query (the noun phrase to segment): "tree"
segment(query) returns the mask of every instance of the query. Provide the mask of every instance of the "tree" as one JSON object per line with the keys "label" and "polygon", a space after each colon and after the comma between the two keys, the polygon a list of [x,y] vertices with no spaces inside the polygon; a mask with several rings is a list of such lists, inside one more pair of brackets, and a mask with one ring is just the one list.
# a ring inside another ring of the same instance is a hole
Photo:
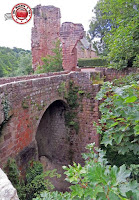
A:
{"label": "tree", "polygon": [[14,47],[13,49],[8,48],[4,47],[0,47],[0,77],[18,76],[30,74],[32,71],[32,65],[31,52],[28,50],[26,50]]}
{"label": "tree", "polygon": [[102,7],[101,5],[101,1],[98,1],[98,2],[93,10],[93,11],[95,15],[95,17],[93,17],[89,26],[89,33],[91,37],[91,39],[92,41],[95,37],[97,40],[98,41],[94,41],[93,44],[93,45],[96,50],[98,55],[107,55],[107,49],[105,41],[104,43],[104,38],[105,34],[109,32],[112,28],[112,24],[113,25],[111,20],[106,18],[104,20],[103,17],[103,11],[101,7]]}
{"label": "tree", "polygon": [[42,60],[44,63],[44,65],[40,66],[37,67],[36,73],[40,73],[55,72],[61,71],[63,70],[62,65],[62,48],[60,46],[60,40],[58,40],[53,44],[55,44],[55,48],[53,49],[52,50],[52,51],[54,55],[47,55],[47,56],[42,58]]}
{"label": "tree", "polygon": [[[102,38],[102,43],[106,44],[106,45],[108,52],[107,57],[108,61],[111,61],[111,66],[120,69],[122,68],[136,66],[138,62],[139,42],[139,24],[138,22],[139,18],[138,5],[139,5],[137,0],[117,0],[119,1],[111,0],[100,0],[97,5],[96,7],[96,11],[101,10],[99,11],[100,15],[98,14],[96,15],[96,19],[99,19],[98,22],[94,21],[96,22],[89,25],[92,27],[93,32],[89,32]],[[97,28],[99,27],[100,29]]]}
{"label": "tree", "polygon": [[33,73],[32,64],[32,57],[30,53],[23,53],[21,52],[19,56],[18,67],[16,71],[14,73],[15,76],[19,76],[28,75],[32,73]]}

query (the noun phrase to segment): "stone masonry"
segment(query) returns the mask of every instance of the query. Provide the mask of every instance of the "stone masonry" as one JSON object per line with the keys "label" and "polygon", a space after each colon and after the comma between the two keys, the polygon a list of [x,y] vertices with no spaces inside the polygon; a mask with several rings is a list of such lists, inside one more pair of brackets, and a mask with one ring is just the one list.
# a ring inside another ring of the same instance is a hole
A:
{"label": "stone masonry", "polygon": [[[98,122],[99,116],[99,108],[98,110],[99,102],[95,98],[100,86],[96,84],[92,84],[92,77],[95,77],[96,73],[101,73],[101,76],[104,76],[106,81],[111,81],[115,78],[119,78],[120,76],[124,76],[130,73],[138,73],[138,70],[132,69],[124,70],[120,72],[113,69],[98,68],[95,72],[66,72],[52,73],[19,77],[3,78],[0,79],[0,167],[2,168],[9,158],[12,157],[16,159],[22,173],[23,175],[28,161],[36,158],[44,161],[46,169],[50,169],[57,168],[61,170],[61,166],[70,164],[74,161],[83,164],[81,153],[85,152],[85,146],[89,143],[95,142],[98,147],[99,143],[99,135],[96,134],[96,130],[93,125],[93,121]],[[77,95],[78,97],[78,108],[74,111],[77,113],[76,118],[79,128],[78,133],[73,129],[72,125],[67,128],[65,121],[66,119],[64,114],[68,108],[67,98],[66,98],[69,91],[69,87],[71,80],[73,83],[73,87],[78,87]],[[63,179],[58,183],[54,183],[57,189],[61,190],[66,187],[63,176]]]}
{"label": "stone masonry", "polygon": [[63,62],[63,69],[66,70],[74,71],[76,70],[77,62],[77,49],[76,47],[79,40],[83,38],[84,34],[84,29],[82,25],[83,24],[74,24],[70,22],[66,22],[62,24],[60,31],[60,36],[62,44]]}
{"label": "stone masonry", "polygon": [[[47,167],[56,168],[62,169],[61,166],[71,164],[73,161],[83,163],[80,153],[85,151],[85,147],[88,143],[95,142],[97,146],[99,143],[99,138],[93,125],[93,121],[97,121],[99,116],[98,107],[98,102],[94,98],[99,90],[99,85],[92,85],[92,82],[90,78],[90,73],[71,72],[63,74],[60,74],[48,76],[48,75],[40,77],[36,75],[34,76],[30,76],[26,81],[19,78],[12,80],[13,82],[6,81],[6,79],[2,80],[5,83],[0,85],[0,167],[3,167],[10,156],[16,159],[19,167],[23,175],[28,161],[34,159],[40,159],[43,155],[47,160]],[[68,93],[70,80],[74,82],[74,86],[79,86],[79,90],[83,91],[83,95],[79,97],[78,101],[79,105],[77,112],[77,116],[79,128],[78,134],[72,130],[72,124],[71,129],[65,126],[65,117],[64,113],[68,106],[64,90]],[[55,185],[58,190],[62,190],[65,186],[65,182],[60,184]]]}
{"label": "stone masonry", "polygon": [[63,64],[63,69],[72,71],[72,70],[76,71],[77,61],[77,50],[76,46],[79,40],[83,38],[84,34],[84,29],[82,25],[80,24],[76,24],[69,22],[64,22],[61,27],[60,22],[60,17],[61,19],[60,9],[53,6],[43,6],[39,5],[34,8],[34,26],[32,29],[32,45],[31,43],[32,51],[32,59],[33,69],[36,70],[36,67],[43,64],[41,58],[46,56],[47,55],[53,55],[52,49],[55,47],[55,42],[59,39],[60,39],[62,44]]}
{"label": "stone masonry", "polygon": [[43,62],[42,62],[41,58],[46,56],[50,54],[51,55],[53,54],[52,50],[54,47],[54,42],[56,42],[58,38],[59,40],[60,22],[61,15],[60,13],[60,9],[53,6],[43,6],[39,5],[34,8],[34,26],[32,29],[32,45],[31,43],[32,51],[32,59],[33,69],[36,70],[36,68],[38,65],[42,65]]}

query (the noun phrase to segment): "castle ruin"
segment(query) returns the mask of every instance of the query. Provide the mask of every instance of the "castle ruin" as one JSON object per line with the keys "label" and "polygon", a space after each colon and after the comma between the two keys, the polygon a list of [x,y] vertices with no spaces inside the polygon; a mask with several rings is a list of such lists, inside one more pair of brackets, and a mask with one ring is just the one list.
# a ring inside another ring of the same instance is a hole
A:
{"label": "castle ruin", "polygon": [[34,71],[36,70],[37,66],[39,66],[43,65],[41,58],[46,56],[49,55],[53,55],[52,49],[55,47],[55,42],[59,39],[61,42],[62,47],[63,67],[64,70],[72,71],[76,71],[77,69],[77,58],[85,58],[96,57],[96,55],[94,51],[93,52],[91,46],[88,42],[84,36],[84,29],[82,25],[83,24],[75,24],[71,22],[64,22],[61,26],[60,20],[61,16],[60,9],[56,7],[52,6],[43,6],[39,5],[34,8],[34,26],[32,29],[32,45],[31,43],[32,51],[32,62]]}

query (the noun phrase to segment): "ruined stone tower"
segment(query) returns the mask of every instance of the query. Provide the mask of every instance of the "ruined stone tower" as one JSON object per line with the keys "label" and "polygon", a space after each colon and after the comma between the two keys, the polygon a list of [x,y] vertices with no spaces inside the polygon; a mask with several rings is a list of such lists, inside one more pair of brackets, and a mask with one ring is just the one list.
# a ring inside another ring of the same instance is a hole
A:
{"label": "ruined stone tower", "polygon": [[83,24],[75,24],[71,22],[67,22],[63,23],[60,29],[60,37],[62,44],[63,63],[63,69],[66,70],[76,70],[77,62],[77,50],[76,46],[80,39],[82,39],[84,35],[84,29],[82,25]]}
{"label": "ruined stone tower", "polygon": [[32,34],[31,38],[32,42],[31,46],[32,50],[32,59],[33,69],[36,70],[36,68],[38,65],[42,65],[43,62],[42,62],[41,58],[46,56],[50,54],[51,55],[53,54],[51,50],[54,48],[54,43],[58,38],[59,40],[60,26],[60,20],[61,16],[60,9],[56,7],[52,6],[43,6],[39,5],[34,8],[34,26],[32,29]]}
{"label": "ruined stone tower", "polygon": [[37,66],[42,65],[43,65],[41,58],[46,56],[47,55],[53,55],[52,49],[55,47],[55,42],[59,39],[60,39],[62,46],[63,69],[65,70],[72,71],[76,71],[77,69],[77,49],[76,47],[78,42],[83,38],[84,34],[84,29],[82,25],[83,24],[75,24],[71,22],[65,22],[60,26],[60,17],[61,19],[60,9],[53,6],[43,6],[39,5],[34,8],[34,26],[32,29],[32,62],[34,71],[36,70]]}

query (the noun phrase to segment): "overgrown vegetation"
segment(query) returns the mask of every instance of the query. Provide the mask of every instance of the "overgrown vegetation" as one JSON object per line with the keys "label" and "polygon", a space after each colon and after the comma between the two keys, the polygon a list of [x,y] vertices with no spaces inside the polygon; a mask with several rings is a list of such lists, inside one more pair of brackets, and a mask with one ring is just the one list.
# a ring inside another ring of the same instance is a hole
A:
{"label": "overgrown vegetation", "polygon": [[20,172],[14,159],[9,159],[5,167],[5,172],[7,173],[8,177],[12,183],[13,185],[17,190],[18,195],[20,200],[31,200],[42,192],[45,191],[50,191],[54,189],[54,187],[48,178],[49,176],[50,178],[55,176],[58,178],[61,176],[55,172],[57,171],[55,170],[43,172],[43,168],[42,164],[38,161],[30,161],[28,165],[28,167],[26,171],[26,176],[25,180],[21,177]]}
{"label": "overgrown vegetation", "polygon": [[66,88],[66,83],[64,82],[61,83],[58,89],[58,91],[61,96],[62,93],[64,97],[67,101],[68,107],[65,113],[65,120],[66,126],[73,129],[78,133],[79,127],[79,123],[77,117],[77,110],[79,106],[79,102],[78,102],[80,95],[81,97],[84,93],[84,91],[80,91],[78,86],[74,84],[75,83],[71,80],[69,81],[69,85],[68,92]]}
{"label": "overgrown vegetation", "polygon": [[72,81],[70,81],[69,84],[69,89],[67,95],[65,97],[67,101],[67,103],[69,107],[65,114],[65,120],[66,126],[70,127],[68,128],[73,128],[76,132],[77,133],[78,133],[79,127],[79,123],[77,117],[77,108],[79,107],[78,98],[78,94],[79,88],[78,86],[74,86],[74,82]]}
{"label": "overgrown vegetation", "polygon": [[[128,76],[122,79],[111,82],[106,82],[102,85],[101,89],[96,98],[101,102],[100,106],[101,118],[98,124],[96,124],[97,131],[101,136],[100,141],[101,145],[101,149],[94,148],[94,144],[89,144],[87,147],[88,153],[83,154],[83,158],[85,159],[85,163],[84,167],[79,164],[73,163],[74,165],[64,166],[67,181],[71,183],[70,192],[63,193],[55,191],[50,193],[50,191],[53,187],[49,181],[45,177],[49,174],[51,177],[51,172],[42,173],[42,165],[32,162],[31,162],[27,171],[25,183],[21,178],[14,160],[8,161],[6,168],[6,171],[13,184],[17,189],[20,200],[30,200],[33,198],[36,200],[48,200],[52,199],[75,200],[79,199],[84,200],[139,200],[139,164],[138,166],[139,161],[138,157],[139,153],[139,135],[139,76],[138,74],[134,76]],[[100,38],[100,42],[95,42],[96,48],[99,54],[106,56],[109,66],[113,67],[117,69],[122,69],[126,67],[139,67],[139,50],[138,46],[139,42],[138,31],[138,20],[139,16],[137,0],[116,0],[99,0],[95,8],[96,18],[91,21],[90,28],[90,33],[92,38],[96,37],[96,36]],[[78,128],[79,128],[77,116],[78,102],[78,97],[82,98],[84,92],[74,85],[71,80],[69,87],[69,91],[67,94],[64,81],[59,88],[58,93],[64,93],[69,107],[65,117],[67,126],[74,129],[78,134]],[[59,47],[60,43],[58,41],[54,50],[54,56],[49,56],[43,59],[44,63],[40,72],[57,71],[61,70],[61,50]],[[10,74],[10,70],[6,67],[1,67],[0,70],[1,76]],[[5,60],[4,62],[5,66],[9,66]],[[95,61],[100,66],[99,61]],[[57,174],[52,174],[52,176]]]}
{"label": "overgrown vegetation", "polygon": [[102,135],[101,144],[102,144],[102,148],[106,150],[106,154],[109,161],[112,165],[116,164],[118,167],[122,164],[126,164],[126,166],[132,169],[132,173],[133,177],[139,180],[139,174],[134,171],[139,170],[139,164],[138,166],[139,161],[138,157],[139,153],[139,146],[138,144],[139,138],[139,88],[138,84],[139,78],[139,74],[133,76],[130,75],[122,79],[114,81],[114,83],[107,82],[102,86],[100,91],[97,95],[97,99],[103,101],[100,106],[101,118],[99,122],[99,126],[97,128],[98,133]]}
{"label": "overgrown vegetation", "polygon": [[[32,162],[31,162],[27,171],[25,183],[20,177],[20,174],[15,165],[9,166],[9,178],[17,189],[20,199],[48,200],[54,199],[73,200],[93,200],[138,200],[139,196],[138,190],[139,186],[138,181],[139,181],[138,158],[139,151],[138,147],[139,121],[139,88],[138,84],[139,78],[139,74],[132,76],[131,75],[113,82],[104,82],[96,98],[101,101],[100,107],[101,117],[97,126],[98,133],[101,134],[101,149],[95,148],[93,143],[87,146],[88,152],[82,155],[85,160],[85,164],[84,166],[74,163],[68,166],[64,166],[67,181],[71,183],[70,192],[63,193],[57,191],[51,192],[52,187],[50,182],[46,179],[44,177],[49,174],[51,177],[51,173],[45,172],[47,173],[42,173],[42,165]],[[65,82],[60,85],[59,92],[63,92],[67,99],[69,105],[76,110],[78,107],[78,99],[80,95],[84,95],[85,91],[79,89],[79,87],[73,85],[71,80],[70,85],[69,93],[66,92],[65,86]],[[69,115],[70,117],[69,122],[74,122],[76,114],[73,109]],[[74,124],[69,123],[69,127]]]}
{"label": "overgrown vegetation", "polygon": [[91,144],[86,147],[91,152],[83,154],[83,158],[85,159],[85,166],[83,167],[79,164],[74,163],[73,166],[65,167],[63,168],[67,171],[65,173],[67,176],[66,180],[73,184],[70,188],[71,188],[71,196],[75,199],[87,199],[85,200],[97,199],[97,200],[101,199],[105,200],[110,199],[124,199],[132,198],[137,199],[137,182],[135,181],[128,181],[127,179],[130,175],[130,171],[126,169],[125,165],[120,166],[119,168],[115,166],[110,166],[105,158],[105,152],[99,149],[95,148],[95,149],[97,153],[94,153],[94,144]]}
{"label": "overgrown vegetation", "polygon": [[100,67],[101,66],[106,67],[108,63],[107,63],[106,59],[98,58],[94,58],[90,59],[79,59],[78,62],[78,66],[81,67]]}
{"label": "overgrown vegetation", "polygon": [[63,71],[62,64],[62,48],[60,46],[60,40],[58,40],[54,43],[55,47],[52,49],[53,55],[47,55],[47,56],[42,58],[42,60],[44,64],[42,66],[38,66],[37,69],[35,73],[41,73],[54,72]]}
{"label": "overgrown vegetation", "polygon": [[72,184],[72,186],[70,186],[71,191],[70,194],[66,193],[65,194],[56,192],[51,193],[47,192],[42,193],[39,197],[34,200],[44,200],[57,199],[62,200],[60,199],[75,200],[93,200],[91,199],[98,200],[127,200],[132,199],[137,200],[138,198],[138,185],[136,181],[130,181],[130,174],[131,174],[130,170],[127,170],[125,165],[123,165],[118,168],[117,166],[113,166],[109,165],[106,158],[105,157],[105,152],[102,150],[95,148],[96,153],[94,153],[94,144],[90,144],[86,147],[89,151],[89,153],[87,153],[83,154],[83,158],[85,159],[85,164],[83,168],[80,164],[73,163],[73,166],[69,165],[68,167],[64,166],[63,168],[67,171],[65,173],[67,176],[66,180]]}
{"label": "overgrown vegetation", "polygon": [[139,153],[138,145],[139,123],[139,88],[138,84],[134,82],[128,85],[122,86],[114,86],[109,82],[105,82],[99,93],[97,95],[97,99],[99,100],[103,100],[103,102],[100,106],[100,111],[102,115],[101,118],[102,119],[98,122],[102,125],[98,127],[98,132],[103,135],[102,142],[105,146],[112,145],[118,153],[124,154],[129,152],[130,151],[131,151],[135,154]]}
{"label": "overgrown vegetation", "polygon": [[18,76],[31,74],[32,72],[32,63],[31,52],[28,50],[22,50],[24,49],[14,47],[13,49],[8,48],[4,47],[0,47],[0,77]]}
{"label": "overgrown vegetation", "polygon": [[70,188],[71,192],[66,194],[55,192],[52,193],[48,192],[42,193],[36,200],[54,199],[54,198],[58,199],[79,200],[77,199],[88,200],[94,199],[99,200],[137,200],[139,197],[138,189],[139,187],[138,180],[139,182],[139,176],[138,172],[139,167],[138,162],[139,162],[138,157],[139,151],[138,147],[139,121],[138,117],[139,115],[139,89],[138,85],[139,77],[138,75],[131,75],[119,80],[116,80],[112,83],[107,82],[103,84],[100,91],[97,95],[97,99],[102,102],[100,105],[101,118],[97,126],[97,130],[99,134],[101,134],[101,149],[95,149],[94,153],[94,144],[87,145],[87,149],[91,152],[83,154],[83,158],[85,159],[85,164],[83,168],[80,164],[73,163],[73,165],[65,166],[64,167],[67,178],[65,179],[73,185]]}
{"label": "overgrown vegetation", "polygon": [[92,84],[103,84],[104,82],[105,77],[100,75],[102,74],[99,72],[94,72],[96,73],[92,73],[90,76],[90,80],[92,81]]}
{"label": "overgrown vegetation", "polygon": [[56,191],[52,192],[46,191],[42,193],[38,196],[39,197],[32,199],[35,200],[71,200],[71,194],[67,192],[64,193]]}
{"label": "overgrown vegetation", "polygon": [[117,0],[119,1],[111,0],[112,1],[106,0],[99,0],[94,10],[96,17],[91,20],[89,33],[90,31],[91,38],[97,37],[100,38],[100,41],[95,42],[95,46],[99,53],[107,57],[105,58],[110,62],[110,66],[117,69],[121,69],[127,67],[139,67],[139,22],[138,24],[139,16],[139,7],[138,0]]}
{"label": "overgrown vegetation", "polygon": [[0,125],[0,136],[1,136],[4,125],[6,124],[11,117],[9,114],[10,109],[10,105],[7,97],[5,93],[5,98],[2,98],[2,102],[1,103],[3,106],[4,119],[2,123]]}

